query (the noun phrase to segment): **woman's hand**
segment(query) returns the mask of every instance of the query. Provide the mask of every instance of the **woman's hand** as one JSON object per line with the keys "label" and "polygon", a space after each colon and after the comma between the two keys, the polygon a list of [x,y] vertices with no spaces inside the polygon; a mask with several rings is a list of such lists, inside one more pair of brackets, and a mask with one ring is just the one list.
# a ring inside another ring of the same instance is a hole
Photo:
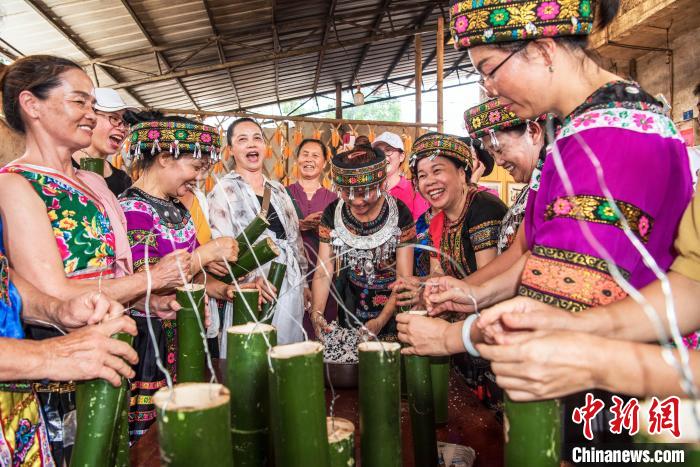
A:
{"label": "woman's hand", "polygon": [[172,252],[162,257],[156,264],[149,266],[152,281],[153,291],[162,292],[167,292],[171,291],[187,282],[191,281],[192,277],[191,266],[191,254],[185,250],[181,249]]}
{"label": "woman's hand", "polygon": [[383,329],[387,322],[380,314],[375,318],[371,319],[364,323],[362,328],[362,332],[364,332],[372,336],[378,336],[382,329]]}
{"label": "woman's hand", "polygon": [[331,330],[331,329],[322,312],[318,310],[316,310],[310,313],[310,319],[316,338],[323,342],[323,335]]}
{"label": "woman's hand", "polygon": [[403,348],[401,353],[411,355],[419,355],[442,356],[450,355],[448,350],[446,333],[450,323],[442,319],[404,313],[398,313],[396,317],[399,340],[408,346]]}
{"label": "woman's hand", "polygon": [[299,224],[301,231],[315,231],[318,229],[323,212],[319,211],[310,214],[306,217],[304,219],[300,219]]}
{"label": "woman's hand", "polygon": [[506,391],[509,397],[515,401],[529,401],[550,399],[595,388],[600,377],[599,372],[605,370],[605,339],[583,333],[563,332],[546,332],[536,331],[512,336],[508,345],[475,344],[477,349],[483,358],[490,360],[497,384]]}
{"label": "woman's hand", "polygon": [[121,383],[121,377],[132,378],[135,374],[131,367],[138,362],[138,356],[132,347],[125,343],[110,337],[117,333],[123,332],[133,335],[137,334],[136,326],[133,320],[126,316],[121,316],[99,324],[86,326],[67,335],[41,341],[47,374],[48,378],[55,381],[88,380],[98,378],[105,379],[117,388]]}
{"label": "woman's hand", "polygon": [[524,330],[576,330],[576,314],[549,306],[528,297],[516,297],[493,306],[482,311],[481,315],[475,323],[481,332],[486,343],[491,344],[497,343],[502,344],[507,343],[507,335]]}
{"label": "woman's hand", "polygon": [[408,277],[400,277],[389,287],[396,295],[396,305],[400,307],[407,307],[411,308],[422,303],[420,278],[410,276]]}
{"label": "woman's hand", "polygon": [[447,311],[454,311],[466,313],[476,312],[474,305],[476,299],[476,295],[473,288],[461,280],[448,276],[432,278],[427,281],[423,296],[426,306],[430,316],[436,316]]}
{"label": "woman's hand", "polygon": [[78,295],[68,300],[59,302],[54,315],[54,322],[65,329],[70,332],[80,328],[86,325],[91,325],[98,324],[104,320],[116,318],[124,314],[124,307],[117,302],[98,292],[86,292]]}
{"label": "woman's hand", "polygon": [[196,249],[193,254],[195,257],[195,265],[202,268],[213,263],[219,263],[219,267],[214,266],[216,270],[229,272],[226,268],[226,262],[236,262],[238,258],[239,246],[236,240],[231,237],[221,237],[212,240]]}

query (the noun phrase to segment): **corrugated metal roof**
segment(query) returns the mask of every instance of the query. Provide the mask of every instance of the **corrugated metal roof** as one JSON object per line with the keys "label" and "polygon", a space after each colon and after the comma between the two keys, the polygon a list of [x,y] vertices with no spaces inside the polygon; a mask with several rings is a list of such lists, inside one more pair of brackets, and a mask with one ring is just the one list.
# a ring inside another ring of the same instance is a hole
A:
{"label": "corrugated metal roof", "polygon": [[[359,82],[364,86],[387,84],[392,93],[404,93],[414,76],[414,36],[416,32],[423,34],[424,83],[429,87],[434,82],[437,17],[442,14],[447,21],[447,1],[364,0],[3,0],[0,12],[5,16],[0,23],[0,51],[9,56],[50,53],[80,61],[101,86],[113,86],[119,89],[130,103],[148,107],[183,108],[219,111],[246,109],[287,100],[334,92],[336,83],[340,82],[344,89]],[[445,46],[445,72],[457,66],[462,70],[470,70],[468,56]]]}

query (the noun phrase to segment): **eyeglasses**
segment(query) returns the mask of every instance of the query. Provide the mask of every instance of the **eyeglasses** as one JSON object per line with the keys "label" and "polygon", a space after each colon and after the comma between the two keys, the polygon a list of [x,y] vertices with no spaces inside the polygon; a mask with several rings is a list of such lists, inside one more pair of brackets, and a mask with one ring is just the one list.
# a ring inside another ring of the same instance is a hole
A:
{"label": "eyeglasses", "polygon": [[113,127],[118,128],[122,126],[128,129],[130,125],[122,118],[113,114],[103,112],[95,110],[96,114],[107,118]]}
{"label": "eyeglasses", "polygon": [[527,44],[522,45],[515,50],[511,52],[508,56],[489,73],[487,74],[483,74],[479,84],[484,85],[488,81],[493,81],[498,70],[502,67],[516,54],[522,51],[527,45]]}

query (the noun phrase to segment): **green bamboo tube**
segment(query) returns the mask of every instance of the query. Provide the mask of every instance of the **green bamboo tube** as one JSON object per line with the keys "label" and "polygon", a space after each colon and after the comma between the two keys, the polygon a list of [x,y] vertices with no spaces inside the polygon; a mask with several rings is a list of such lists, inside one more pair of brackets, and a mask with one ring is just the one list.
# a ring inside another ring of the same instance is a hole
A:
{"label": "green bamboo tube", "polygon": [[[176,300],[182,307],[177,314],[177,337],[178,341],[177,354],[177,383],[205,382],[205,344],[198,321],[200,320],[203,327],[204,320],[205,300],[204,302],[205,291],[204,286],[199,284],[190,284],[176,289]],[[197,308],[194,310],[192,300]]]}
{"label": "green bamboo tube", "polygon": [[262,217],[258,214],[236,239],[239,248],[238,257],[242,257],[258,239],[263,232],[268,228],[270,224],[266,218]]}
{"label": "green bamboo tube", "polygon": [[[71,467],[76,467],[100,465],[111,465],[111,461],[115,455],[114,443],[118,435],[117,431],[118,421],[123,411],[128,382],[125,378],[121,378],[121,386],[116,388],[106,380],[98,379],[78,383],[76,389],[77,425],[76,438],[70,463]],[[114,338],[132,345],[133,336],[123,333],[117,333]]]}
{"label": "green bamboo tube", "polygon": [[233,452],[236,467],[258,467],[268,465],[270,452],[269,439],[269,415],[268,362],[267,353],[269,346],[276,346],[276,329],[268,324],[250,322],[243,325],[233,326],[227,329],[227,373],[226,384],[230,391],[235,394],[231,401],[231,425]]}
{"label": "green bamboo tube", "polygon": [[[436,467],[438,462],[437,443],[435,429],[435,418],[430,361],[430,357],[414,355],[406,355],[404,360],[406,365],[406,380],[414,450],[414,462],[416,466],[427,467]],[[428,311],[420,310],[413,310],[406,313],[417,315],[426,316]]]}
{"label": "green bamboo tube", "polygon": [[270,396],[270,418],[273,422],[271,427],[276,467],[329,467],[329,451],[326,425],[324,381],[323,372],[323,347],[319,342],[306,341],[298,343],[273,347],[269,352],[271,367],[269,382]]}
{"label": "green bamboo tube", "polygon": [[173,389],[165,387],[157,391],[153,398],[157,411],[158,434],[162,465],[176,467],[190,467],[196,465],[233,467],[230,426],[229,390],[221,384],[197,383],[176,384]]}
{"label": "green bamboo tube", "polygon": [[[236,292],[235,298],[233,304],[233,316],[232,325],[241,325],[249,322],[253,322],[258,320],[260,316],[259,299],[259,291],[256,289],[242,289]],[[238,397],[236,392],[234,397]]]}
{"label": "green bamboo tube", "polygon": [[[239,260],[235,263],[230,263],[233,277],[240,278],[257,269],[258,265],[262,266],[279,256],[280,250],[268,236],[266,238],[253,246],[251,250],[242,255],[239,254]],[[232,283],[231,274],[224,276],[217,276],[218,279],[228,284]]]}
{"label": "green bamboo tube", "polygon": [[561,417],[559,400],[552,400],[536,402],[513,402],[506,395],[505,400],[504,427],[506,444],[505,449],[505,466],[512,467],[527,465],[535,465],[543,467],[558,467],[560,463],[561,441]]}
{"label": "green bamboo tube", "polygon": [[354,424],[350,421],[346,419],[337,417],[327,417],[326,422],[327,426],[329,449],[330,463],[330,467],[351,467],[355,466],[355,462],[354,455],[355,451],[354,442]]}
{"label": "green bamboo tube", "polygon": [[[273,261],[270,266],[267,278],[270,283],[274,286],[278,294],[280,293],[287,267],[285,264]],[[276,301],[263,303],[261,317],[267,317],[264,321],[269,324],[272,322],[272,311],[277,302]]]}
{"label": "green bamboo tube", "polygon": [[435,419],[436,424],[445,424],[448,420],[448,397],[449,387],[450,361],[450,357],[431,357],[430,362],[432,388],[434,405]]}
{"label": "green bamboo tube", "polygon": [[400,418],[401,404],[400,381],[400,343],[374,342],[363,342],[358,346],[359,360],[359,387],[361,450],[362,466],[367,467],[400,467],[402,463],[401,448],[401,427]]}
{"label": "green bamboo tube", "polygon": [[104,167],[105,161],[100,158],[95,158],[87,157],[80,160],[80,170],[90,171],[99,174],[100,176],[104,176]]}
{"label": "green bamboo tube", "polygon": [[129,448],[128,414],[130,406],[129,402],[129,392],[125,390],[123,400],[121,405],[122,409],[117,422],[116,433],[114,439],[112,451],[112,462],[109,464],[115,467],[130,467]]}

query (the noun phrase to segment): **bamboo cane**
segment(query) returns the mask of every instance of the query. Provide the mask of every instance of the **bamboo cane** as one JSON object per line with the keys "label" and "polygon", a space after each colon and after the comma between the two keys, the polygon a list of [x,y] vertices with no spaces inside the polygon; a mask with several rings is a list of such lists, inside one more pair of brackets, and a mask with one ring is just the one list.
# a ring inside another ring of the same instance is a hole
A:
{"label": "bamboo cane", "polygon": [[123,396],[123,401],[121,402],[122,410],[117,421],[116,432],[112,450],[112,462],[109,464],[115,467],[130,467],[129,448],[130,448],[129,441],[128,416],[130,406],[129,391],[125,389]]}
{"label": "bamboo cane", "polygon": [[401,405],[400,380],[400,344],[383,342],[366,342],[358,345],[359,359],[359,385],[361,448],[362,465],[366,467],[400,467],[402,462],[401,451],[401,435],[400,412]]}
{"label": "bamboo cane", "polygon": [[233,326],[227,330],[227,373],[226,384],[230,391],[235,394],[231,401],[231,425],[233,452],[236,467],[260,467],[268,464],[270,451],[269,440],[269,412],[268,363],[267,352],[269,347],[276,345],[276,332],[274,327],[261,323],[248,323],[243,325]]}
{"label": "bamboo cane", "polygon": [[267,219],[258,214],[236,239],[239,248],[238,257],[241,258],[245,253],[249,251],[251,244],[253,246],[260,236],[270,225]]}
{"label": "bamboo cane", "polygon": [[[115,455],[114,443],[118,436],[117,429],[119,417],[122,413],[126,396],[128,383],[125,378],[121,378],[121,385],[117,389],[104,379],[97,379],[79,383],[76,389],[77,424],[76,439],[71,458],[70,467],[76,467],[100,465],[110,465]],[[131,345],[134,337],[124,333],[118,333],[113,337]]]}
{"label": "bamboo cane", "polygon": [[[239,255],[238,261],[230,266],[233,277],[238,278],[242,277],[255,270],[260,266],[261,267],[275,258],[280,255],[280,250],[268,236],[266,238],[253,246],[251,250],[247,251],[243,256]],[[221,281],[230,285],[233,281],[230,274],[226,276],[215,276]]]}
{"label": "bamboo cane", "polygon": [[158,433],[162,465],[176,467],[206,466],[229,467],[233,466],[230,425],[229,390],[221,384],[197,383],[176,384],[173,389],[163,387],[152,397],[158,413]]}
{"label": "bamboo cane", "polygon": [[[275,288],[279,296],[287,268],[285,264],[273,261],[270,266],[267,279]],[[272,311],[278,301],[264,303],[262,307],[262,311],[261,315],[266,323],[270,324],[273,318]]]}
{"label": "bamboo cane", "polygon": [[330,467],[351,467],[355,466],[355,461],[354,456],[355,452],[354,441],[354,424],[347,419],[335,417],[327,417],[327,426],[329,449],[330,463]]}
{"label": "bamboo cane", "polygon": [[[430,365],[430,357],[414,355],[406,355],[404,360],[406,365],[406,379],[414,449],[414,462],[416,466],[427,467],[436,467],[438,462],[437,443],[435,429],[435,418]],[[424,316],[428,313],[423,310],[412,310],[407,313]]]}
{"label": "bamboo cane", "polygon": [[205,296],[204,286],[199,284],[188,285],[176,289],[176,300],[182,307],[177,314],[177,335],[178,339],[177,358],[177,382],[181,383],[192,382],[203,382],[205,378],[205,356],[204,341],[198,321],[204,322]]}
{"label": "bamboo cane", "polygon": [[560,404],[558,399],[538,402],[513,402],[506,395],[505,400],[505,414],[504,425],[506,445],[505,450],[505,466],[512,467],[527,465],[535,465],[543,467],[558,467],[560,463],[561,439],[561,431]]}
{"label": "bamboo cane", "polygon": [[325,422],[325,399],[323,373],[323,346],[317,342],[306,341],[298,343],[273,347],[269,352],[271,367],[269,383],[270,391],[270,410],[271,418],[274,422],[271,427],[276,467],[329,467],[329,452],[327,432]]}
{"label": "bamboo cane", "polygon": [[432,388],[434,405],[435,419],[436,424],[445,424],[448,420],[448,397],[449,387],[450,357],[431,357],[430,362]]}
{"label": "bamboo cane", "polygon": [[256,289],[243,289],[237,291],[233,304],[233,316],[232,325],[242,325],[249,322],[253,322],[259,320],[260,314],[259,309],[259,291]]}
{"label": "bamboo cane", "polygon": [[91,158],[82,158],[80,161],[80,170],[90,171],[99,174],[100,176],[104,176],[104,167],[105,161],[100,158]]}

